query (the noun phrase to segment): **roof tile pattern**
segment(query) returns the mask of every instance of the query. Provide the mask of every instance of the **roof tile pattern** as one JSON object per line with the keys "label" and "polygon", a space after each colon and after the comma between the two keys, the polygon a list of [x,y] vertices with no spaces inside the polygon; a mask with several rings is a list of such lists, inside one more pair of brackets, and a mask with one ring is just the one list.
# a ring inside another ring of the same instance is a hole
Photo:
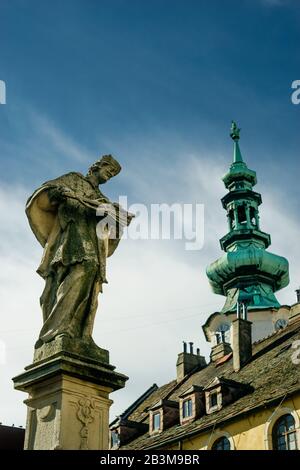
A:
{"label": "roof tile pattern", "polygon": [[277,332],[271,336],[253,345],[253,353],[252,360],[238,372],[234,372],[232,365],[232,357],[224,363],[218,365],[211,363],[203,369],[195,371],[185,377],[179,385],[175,380],[159,388],[144,401],[128,418],[134,421],[147,423],[149,418],[148,409],[161,399],[166,398],[170,400],[179,401],[179,396],[189,388],[194,385],[205,387],[216,377],[220,377],[242,383],[249,386],[251,390],[249,393],[215,413],[203,416],[196,420],[184,426],[177,424],[158,435],[150,436],[148,432],[122,447],[122,449],[139,449],[156,448],[166,446],[170,441],[182,438],[189,434],[199,433],[214,426],[216,422],[220,423],[234,418],[241,414],[259,407],[265,406],[292,394],[300,390],[300,365],[293,364],[292,357],[293,351],[292,346],[293,342],[300,339],[300,319],[290,324],[284,329]]}

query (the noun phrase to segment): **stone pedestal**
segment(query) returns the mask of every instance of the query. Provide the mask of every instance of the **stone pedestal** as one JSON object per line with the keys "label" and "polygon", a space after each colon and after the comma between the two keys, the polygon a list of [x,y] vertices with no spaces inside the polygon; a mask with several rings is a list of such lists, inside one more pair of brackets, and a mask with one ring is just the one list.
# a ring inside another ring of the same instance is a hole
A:
{"label": "stone pedestal", "polygon": [[127,377],[115,371],[113,366],[109,364],[109,352],[100,348],[92,342],[88,344],[79,340],[72,340],[66,337],[60,337],[51,342],[36,348],[33,363],[24,369],[26,371],[13,379],[15,388],[29,394],[28,399],[24,401],[28,408],[24,449],[39,450],[99,450],[108,449],[109,429],[109,409],[112,402],[109,398],[109,394],[113,391],[124,387]]}

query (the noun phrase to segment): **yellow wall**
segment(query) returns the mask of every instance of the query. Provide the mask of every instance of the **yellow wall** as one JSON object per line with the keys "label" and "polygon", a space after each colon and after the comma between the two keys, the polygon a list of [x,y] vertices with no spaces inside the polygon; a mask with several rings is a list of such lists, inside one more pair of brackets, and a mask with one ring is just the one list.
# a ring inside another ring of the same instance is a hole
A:
{"label": "yellow wall", "polygon": [[[247,414],[239,420],[232,421],[222,426],[216,424],[214,432],[211,431],[207,433],[200,434],[191,438],[186,438],[182,443],[182,450],[205,450],[212,445],[214,441],[224,433],[228,433],[235,450],[266,450],[271,448],[271,436],[273,425],[281,415],[291,410],[295,419],[297,431],[298,449],[300,449],[300,430],[299,426],[300,416],[300,394],[284,401],[279,408],[275,407],[271,407],[267,409],[262,409],[252,414]],[[167,448],[178,450],[179,444],[177,443]]]}

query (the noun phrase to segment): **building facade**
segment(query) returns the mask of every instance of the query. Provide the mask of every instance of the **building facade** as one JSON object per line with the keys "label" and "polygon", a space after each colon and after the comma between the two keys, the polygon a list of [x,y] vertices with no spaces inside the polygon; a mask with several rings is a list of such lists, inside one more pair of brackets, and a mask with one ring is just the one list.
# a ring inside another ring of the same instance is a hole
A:
{"label": "building facade", "polygon": [[228,233],[219,241],[225,254],[207,268],[207,275],[214,293],[225,296],[225,303],[221,311],[210,315],[203,327],[205,338],[211,345],[210,359],[208,363],[198,350],[194,352],[192,343],[184,344],[183,351],[178,356],[176,367],[177,375],[174,380],[160,387],[154,384],[110,425],[111,449],[123,449],[216,450],[295,450],[300,448],[300,291],[297,291],[297,302],[289,306],[280,304],[275,295],[278,290],[287,286],[289,282],[289,267],[286,259],[267,250],[271,243],[270,235],[262,231],[259,214],[259,206],[262,202],[261,195],[253,190],[256,181],[256,173],[248,168],[242,157],[239,145],[239,130],[234,122],[230,132],[234,143],[233,162],[223,180],[228,193],[221,199],[228,218]]}

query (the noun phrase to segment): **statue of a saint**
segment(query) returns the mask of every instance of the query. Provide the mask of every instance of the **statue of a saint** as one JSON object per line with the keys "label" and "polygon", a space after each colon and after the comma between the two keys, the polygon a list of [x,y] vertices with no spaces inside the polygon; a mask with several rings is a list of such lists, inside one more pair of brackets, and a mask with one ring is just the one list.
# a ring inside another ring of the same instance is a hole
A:
{"label": "statue of a saint", "polygon": [[230,136],[234,141],[238,141],[240,138],[240,133],[241,129],[239,128],[238,127],[235,121],[232,121],[231,126]]}
{"label": "statue of a saint", "polygon": [[[43,324],[37,346],[48,342],[61,335],[90,342],[98,301],[98,295],[102,290],[102,284],[106,282],[106,258],[112,255],[119,243],[123,227],[129,224],[133,215],[128,213],[116,203],[111,203],[98,187],[120,172],[122,166],[110,155],[105,155],[91,166],[86,177],[79,173],[72,172],[45,183],[33,193],[26,204],[26,212],[32,231],[44,249],[42,260],[37,272],[45,279],[45,287],[40,299],[43,315]],[[102,220],[96,213],[97,208],[102,214]],[[109,222],[114,221],[115,225]]]}

